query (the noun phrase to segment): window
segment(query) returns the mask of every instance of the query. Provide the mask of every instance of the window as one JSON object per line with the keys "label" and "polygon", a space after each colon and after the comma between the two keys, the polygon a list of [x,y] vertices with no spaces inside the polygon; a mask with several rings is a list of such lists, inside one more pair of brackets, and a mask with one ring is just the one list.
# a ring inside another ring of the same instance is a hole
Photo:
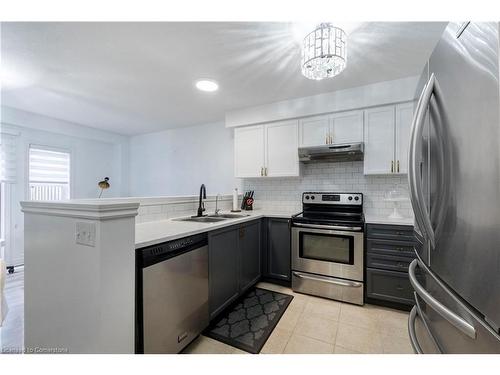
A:
{"label": "window", "polygon": [[[10,186],[16,183],[17,179],[16,175],[17,167],[16,159],[17,149],[17,136],[15,133],[4,128],[3,124],[0,123],[0,240],[4,241],[8,238],[10,210]],[[0,243],[0,250],[2,245]],[[0,254],[1,257],[4,254]]]}
{"label": "window", "polygon": [[30,146],[29,151],[29,198],[32,200],[64,200],[70,198],[70,152],[37,146]]}

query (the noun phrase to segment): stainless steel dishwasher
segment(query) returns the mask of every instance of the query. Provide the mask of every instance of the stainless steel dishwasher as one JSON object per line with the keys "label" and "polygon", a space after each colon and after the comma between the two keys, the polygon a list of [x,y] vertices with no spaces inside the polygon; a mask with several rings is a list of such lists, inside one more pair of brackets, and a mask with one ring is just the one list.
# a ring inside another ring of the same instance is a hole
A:
{"label": "stainless steel dishwasher", "polygon": [[208,326],[209,320],[208,297],[208,234],[204,233],[136,250],[136,353],[178,353],[195,338]]}

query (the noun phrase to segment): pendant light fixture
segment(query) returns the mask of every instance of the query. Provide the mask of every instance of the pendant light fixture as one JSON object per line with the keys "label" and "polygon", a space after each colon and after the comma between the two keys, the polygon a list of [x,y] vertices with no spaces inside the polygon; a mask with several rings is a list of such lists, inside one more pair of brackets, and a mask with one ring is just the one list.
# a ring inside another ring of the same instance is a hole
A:
{"label": "pendant light fixture", "polygon": [[301,59],[301,69],[302,73],[306,78],[314,80],[319,80],[336,76],[344,70],[346,66],[346,34],[344,30],[329,23],[320,23],[315,30],[306,35],[303,41]]}

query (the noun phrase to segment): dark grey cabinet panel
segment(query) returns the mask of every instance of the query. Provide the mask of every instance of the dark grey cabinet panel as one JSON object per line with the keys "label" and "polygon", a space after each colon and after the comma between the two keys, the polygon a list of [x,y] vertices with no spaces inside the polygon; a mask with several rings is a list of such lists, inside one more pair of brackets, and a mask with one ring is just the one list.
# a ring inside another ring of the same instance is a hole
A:
{"label": "dark grey cabinet panel", "polygon": [[240,291],[242,292],[257,282],[261,276],[261,221],[257,220],[249,223],[250,224],[243,224],[239,230],[239,248],[241,265],[240,284]]}
{"label": "dark grey cabinet panel", "polygon": [[367,253],[377,253],[386,255],[401,256],[405,256],[413,258],[415,257],[414,246],[415,241],[399,241],[367,238]]}
{"label": "dark grey cabinet panel", "polygon": [[372,224],[367,224],[366,232],[367,236],[366,245],[366,296],[369,302],[387,304],[392,303],[393,307],[406,308],[414,303],[413,296],[413,289],[410,283],[408,275],[408,267],[410,263],[415,257],[414,247],[416,243],[414,235],[413,226]]}
{"label": "dark grey cabinet panel", "polygon": [[209,288],[210,292],[209,297],[209,302],[210,318],[213,318],[232,302],[239,295],[239,266],[240,262],[239,255],[239,226],[234,226],[217,231],[209,232]]}
{"label": "dark grey cabinet panel", "polygon": [[390,240],[414,241],[414,233],[413,226],[401,225],[370,224],[367,224],[367,229],[366,233],[368,238],[378,238]]}
{"label": "dark grey cabinet panel", "polygon": [[374,253],[367,253],[367,267],[398,271],[408,272],[409,265],[413,258],[405,256],[396,256]]}
{"label": "dark grey cabinet panel", "polygon": [[291,259],[290,236],[290,226],[289,219],[273,218],[268,218],[267,223],[266,244],[265,255],[266,259],[265,264],[265,277],[287,281],[291,281]]}
{"label": "dark grey cabinet panel", "polygon": [[367,297],[370,298],[379,299],[404,304],[413,304],[413,289],[410,283],[407,273],[367,268]]}
{"label": "dark grey cabinet panel", "polygon": [[209,232],[209,280],[210,292],[209,299],[210,319],[214,318],[227,307],[240,295],[257,282],[261,276],[261,219]]}

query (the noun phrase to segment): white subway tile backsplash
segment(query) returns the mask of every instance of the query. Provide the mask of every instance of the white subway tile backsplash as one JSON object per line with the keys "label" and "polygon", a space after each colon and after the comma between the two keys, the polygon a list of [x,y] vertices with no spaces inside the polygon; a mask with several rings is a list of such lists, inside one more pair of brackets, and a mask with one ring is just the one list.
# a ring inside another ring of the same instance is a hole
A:
{"label": "white subway tile backsplash", "polygon": [[[288,208],[300,211],[301,207],[301,194],[305,191],[359,192],[364,194],[364,209],[365,213],[378,216],[387,216],[392,212],[393,203],[384,201],[384,197],[388,191],[396,188],[402,191],[404,196],[409,197],[407,176],[363,176],[363,161],[357,162],[339,162],[302,164],[302,177],[283,178],[243,179],[244,190],[255,190],[255,208],[280,209]],[[399,211],[406,217],[413,217],[412,205],[408,202],[398,203]]]}
{"label": "white subway tile backsplash", "polygon": [[[164,200],[164,202],[156,202],[153,204],[140,202],[140,206],[136,218],[136,223],[141,223],[153,221],[163,220],[171,218],[195,215],[198,207],[198,197],[181,197],[177,198],[173,197],[156,198],[160,201]],[[228,196],[219,199],[218,208],[222,210],[227,211],[232,208],[232,197]],[[213,213],[215,210],[215,197],[208,197],[209,199],[205,201],[206,213]],[[242,201],[240,197],[238,201]]]}

